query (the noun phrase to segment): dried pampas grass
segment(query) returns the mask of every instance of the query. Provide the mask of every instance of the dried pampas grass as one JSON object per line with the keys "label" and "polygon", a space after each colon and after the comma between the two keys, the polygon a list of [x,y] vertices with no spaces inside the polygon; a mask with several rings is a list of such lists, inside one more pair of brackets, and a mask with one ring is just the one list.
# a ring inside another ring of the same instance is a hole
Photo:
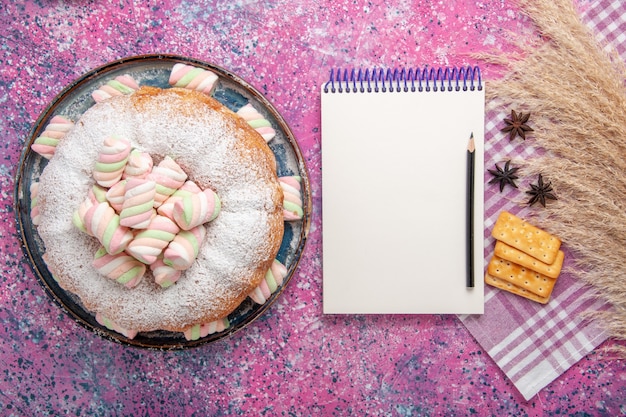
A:
{"label": "dried pampas grass", "polygon": [[579,278],[592,285],[598,296],[612,304],[614,308],[610,311],[593,314],[615,339],[626,340],[626,90],[624,83],[626,76],[626,67],[618,55],[605,52],[582,22],[571,0],[520,0],[519,5],[535,24],[543,39],[541,44],[528,48],[525,58],[510,64],[510,70],[500,79],[488,85],[487,94],[489,106],[521,109],[532,112],[535,145],[547,151],[544,155],[527,161],[528,172],[535,174],[541,172],[549,176],[560,200],[549,205],[545,216],[537,221],[561,238],[576,255],[576,273]]}

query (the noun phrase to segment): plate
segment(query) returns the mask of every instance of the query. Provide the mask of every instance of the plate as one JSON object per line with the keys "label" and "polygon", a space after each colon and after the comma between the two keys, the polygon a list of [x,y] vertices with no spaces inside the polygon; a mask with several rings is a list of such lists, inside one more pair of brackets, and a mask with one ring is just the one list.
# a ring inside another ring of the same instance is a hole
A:
{"label": "plate", "polygon": [[[255,89],[241,78],[225,69],[213,64],[175,55],[143,55],[118,60],[88,72],[64,89],[51,103],[37,120],[24,147],[16,176],[15,195],[16,218],[23,249],[37,278],[49,296],[77,322],[91,331],[109,340],[131,346],[160,349],[181,349],[202,345],[223,339],[242,329],[259,317],[273,304],[291,279],[303,253],[310,225],[311,200],[309,183],[305,163],[297,143],[288,125],[275,108]],[[281,287],[261,306],[248,298],[229,316],[230,326],[227,330],[193,341],[187,341],[182,333],[162,331],[140,333],[131,340],[99,324],[93,315],[83,307],[77,296],[63,290],[55,281],[42,258],[45,248],[30,217],[30,185],[37,181],[48,161],[31,150],[30,146],[43,131],[54,115],[63,115],[75,121],[95,103],[91,96],[92,92],[119,75],[130,74],[140,85],[168,88],[169,73],[175,63],[183,63],[211,70],[219,76],[218,84],[212,96],[234,112],[249,102],[268,119],[276,131],[276,136],[268,145],[276,156],[278,176],[298,175],[302,177],[302,190],[304,217],[300,222],[285,222],[285,231],[277,259],[287,267],[288,273]]]}

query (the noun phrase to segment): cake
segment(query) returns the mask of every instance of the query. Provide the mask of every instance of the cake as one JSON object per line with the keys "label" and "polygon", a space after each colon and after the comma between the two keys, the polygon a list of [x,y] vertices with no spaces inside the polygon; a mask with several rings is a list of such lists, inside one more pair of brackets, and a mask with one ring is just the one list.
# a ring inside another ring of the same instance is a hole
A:
{"label": "cake", "polygon": [[[286,269],[276,258],[283,236],[284,222],[302,219],[302,203],[299,196],[299,177],[278,178],[275,157],[266,143],[268,139],[250,123],[218,102],[207,93],[176,87],[164,89],[137,86],[102,99],[84,113],[55,146],[35,188],[37,229],[45,247],[44,261],[61,288],[76,295],[82,304],[105,326],[131,338],[139,332],[161,330],[184,333],[187,338],[195,339],[228,327],[227,316],[248,297],[259,303],[264,302],[286,276]],[[175,192],[188,197],[185,201],[213,210],[207,214],[181,212],[183,205],[168,204],[168,197]],[[175,249],[175,239],[182,239],[181,248],[195,241],[191,258],[167,262],[166,251]],[[164,192],[155,178],[159,169],[179,173],[175,187]],[[151,224],[169,237],[161,244],[142,246]],[[117,237],[106,236],[102,223],[115,213],[124,225],[115,224]],[[118,280],[105,276],[123,264],[131,265]],[[118,152],[122,159],[111,163],[107,148]],[[123,169],[111,177],[114,165]],[[162,270],[171,271],[177,269],[171,279]],[[286,201],[283,189],[290,197]]]}

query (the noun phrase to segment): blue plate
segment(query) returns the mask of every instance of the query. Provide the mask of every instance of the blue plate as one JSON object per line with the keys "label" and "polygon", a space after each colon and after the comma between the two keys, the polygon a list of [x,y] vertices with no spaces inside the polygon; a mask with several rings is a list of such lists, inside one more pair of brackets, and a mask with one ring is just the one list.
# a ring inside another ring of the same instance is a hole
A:
{"label": "blue plate", "polygon": [[[216,65],[184,57],[169,55],[142,55],[112,62],[85,74],[62,91],[52,102],[38,119],[23,150],[16,178],[15,195],[16,220],[22,241],[24,252],[28,258],[35,274],[49,296],[82,326],[109,340],[132,346],[161,349],[181,349],[202,345],[225,338],[240,330],[264,313],[279,296],[293,275],[302,255],[310,226],[311,199],[309,183],[305,163],[293,134],[285,121],[271,104],[255,89],[239,77]],[[288,273],[283,284],[264,305],[259,305],[247,299],[229,316],[230,326],[227,330],[209,335],[196,341],[187,341],[182,333],[163,331],[140,333],[132,340],[97,323],[94,316],[83,307],[77,296],[63,290],[55,281],[42,258],[45,248],[30,217],[30,185],[37,180],[48,161],[31,150],[31,145],[55,115],[63,115],[75,121],[95,103],[91,96],[92,92],[119,75],[129,74],[141,85],[168,88],[169,75],[175,63],[183,63],[211,70],[219,76],[219,82],[212,96],[234,112],[249,102],[267,118],[277,132],[276,136],[269,144],[276,157],[279,176],[298,175],[302,177],[304,214],[303,221],[285,223],[285,232],[277,259],[287,267]]]}

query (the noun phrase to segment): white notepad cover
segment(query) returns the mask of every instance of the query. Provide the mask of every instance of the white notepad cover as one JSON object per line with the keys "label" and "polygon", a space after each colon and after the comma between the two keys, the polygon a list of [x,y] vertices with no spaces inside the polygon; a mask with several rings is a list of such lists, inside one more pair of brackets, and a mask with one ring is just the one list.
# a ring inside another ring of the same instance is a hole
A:
{"label": "white notepad cover", "polygon": [[[322,88],[321,96],[322,116],[323,313],[353,313],[374,314],[427,313],[482,314],[484,302],[483,188],[484,164],[484,89],[462,91],[327,92]],[[467,144],[472,132],[476,143],[474,220],[475,288],[466,288],[466,210]]]}

